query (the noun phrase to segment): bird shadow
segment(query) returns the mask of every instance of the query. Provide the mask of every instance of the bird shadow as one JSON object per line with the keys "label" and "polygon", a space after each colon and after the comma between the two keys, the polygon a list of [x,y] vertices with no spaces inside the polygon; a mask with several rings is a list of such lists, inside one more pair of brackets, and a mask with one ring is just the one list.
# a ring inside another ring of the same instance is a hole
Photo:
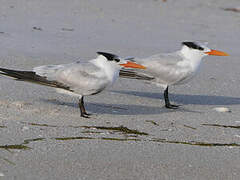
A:
{"label": "bird shadow", "polygon": [[[202,95],[195,95],[177,94],[172,94],[172,92],[169,96],[170,100],[175,102],[187,105],[187,104],[198,105],[236,105],[240,104],[240,98],[236,97],[222,96]],[[164,99],[162,93],[143,92],[135,91],[110,91],[112,92],[122,94],[132,95],[140,97],[143,97],[155,99]]]}
{"label": "bird shadow", "polygon": [[[198,111],[194,111],[183,108],[176,109],[174,110],[170,109],[166,109],[163,105],[162,107],[156,106],[132,105],[134,104],[129,105],[125,104],[115,104],[99,103],[95,103],[85,102],[85,106],[87,111],[91,113],[102,114],[122,115],[142,115],[155,114],[170,113],[178,111],[181,112],[185,112],[202,113]],[[55,105],[66,106],[77,108],[79,108],[78,107],[77,103],[71,102],[66,102],[54,99],[39,99],[42,101],[46,103],[50,103]]]}

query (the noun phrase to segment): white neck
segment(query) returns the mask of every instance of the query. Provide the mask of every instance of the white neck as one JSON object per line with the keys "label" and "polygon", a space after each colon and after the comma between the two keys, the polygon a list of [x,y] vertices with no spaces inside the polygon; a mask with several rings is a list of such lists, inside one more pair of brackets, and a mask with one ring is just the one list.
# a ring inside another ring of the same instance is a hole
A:
{"label": "white neck", "polygon": [[203,58],[204,54],[199,51],[194,50],[185,46],[183,46],[181,50],[181,54],[183,55],[186,60],[195,61],[199,61]]}
{"label": "white neck", "polygon": [[183,46],[181,50],[180,49],[180,54],[183,58],[183,61],[189,62],[192,67],[194,71],[198,69],[201,63],[202,58],[206,55],[205,54],[199,51],[197,51],[187,47],[188,46]]}
{"label": "white neck", "polygon": [[99,56],[95,59],[90,62],[92,63],[98,67],[102,69],[103,72],[106,76],[110,82],[111,83],[112,83],[118,78],[120,69],[122,68],[117,64],[113,62],[109,62],[104,56],[101,55]]}

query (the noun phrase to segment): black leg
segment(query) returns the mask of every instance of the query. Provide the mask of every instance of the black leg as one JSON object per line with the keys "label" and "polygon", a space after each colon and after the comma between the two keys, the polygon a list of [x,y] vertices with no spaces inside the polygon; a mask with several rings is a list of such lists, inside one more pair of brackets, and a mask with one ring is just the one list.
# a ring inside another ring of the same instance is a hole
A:
{"label": "black leg", "polygon": [[79,100],[79,105],[78,103],[80,111],[80,116],[85,118],[89,118],[90,114],[87,113],[84,106],[84,102],[83,95]]}
{"label": "black leg", "polygon": [[168,95],[168,85],[167,87],[164,91],[165,106],[167,108],[172,109],[176,109],[180,106],[178,105],[174,105],[170,103]]}

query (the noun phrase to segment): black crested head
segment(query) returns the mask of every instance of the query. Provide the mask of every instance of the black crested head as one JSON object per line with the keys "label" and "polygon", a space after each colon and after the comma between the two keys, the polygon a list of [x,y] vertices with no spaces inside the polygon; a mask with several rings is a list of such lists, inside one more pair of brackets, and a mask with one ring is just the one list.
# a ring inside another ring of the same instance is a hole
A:
{"label": "black crested head", "polygon": [[97,54],[102,55],[107,58],[108,61],[114,61],[119,62],[120,60],[118,56],[114,54],[103,52],[97,52]]}
{"label": "black crested head", "polygon": [[205,49],[194,42],[182,42],[183,45],[185,45],[190,48],[199,50],[203,50]]}

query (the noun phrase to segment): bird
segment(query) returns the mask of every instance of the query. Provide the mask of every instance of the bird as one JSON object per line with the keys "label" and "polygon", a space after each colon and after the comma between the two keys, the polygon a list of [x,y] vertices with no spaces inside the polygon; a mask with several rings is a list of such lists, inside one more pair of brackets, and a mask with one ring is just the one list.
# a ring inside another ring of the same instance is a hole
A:
{"label": "bird", "polygon": [[202,58],[209,55],[222,56],[230,56],[226,53],[221,51],[211,49],[206,46],[206,43],[187,41],[184,42],[182,42],[182,47],[180,50],[170,53],[162,53],[158,54],[145,58],[132,58],[132,62],[133,61],[146,67],[146,70],[132,70],[124,68],[120,70],[120,77],[125,78],[129,78],[149,81],[163,88],[164,88],[164,93],[165,107],[171,109],[177,109],[180,105],[171,104],[169,99],[168,90],[169,86],[175,85],[184,84],[190,81],[197,73],[202,62]]}
{"label": "bird", "polygon": [[79,61],[67,64],[53,65],[46,65],[35,67],[32,71],[12,70],[13,69],[0,68],[0,74],[11,77],[19,81],[25,81],[55,88],[57,92],[73,96],[80,98],[78,104],[80,111],[80,116],[85,118],[89,118],[90,114],[86,112],[84,104],[84,96],[88,96],[97,94],[104,90],[107,87],[114,83],[119,76],[119,72],[122,67],[132,68],[136,68],[145,69],[145,67],[130,61],[127,61],[114,54],[105,52],[97,52],[98,56],[94,59],[87,62],[83,62]]}

